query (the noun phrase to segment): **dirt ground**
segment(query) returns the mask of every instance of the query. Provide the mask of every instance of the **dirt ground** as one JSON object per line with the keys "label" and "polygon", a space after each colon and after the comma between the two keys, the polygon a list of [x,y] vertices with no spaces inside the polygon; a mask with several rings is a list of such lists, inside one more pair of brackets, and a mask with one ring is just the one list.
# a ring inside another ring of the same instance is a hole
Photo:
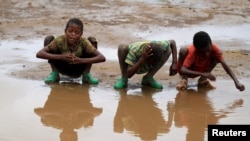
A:
{"label": "dirt ground", "polygon": [[[93,36],[97,37],[99,44],[114,48],[121,43],[129,43],[135,41],[142,40],[141,36],[131,36],[136,32],[148,31],[149,33],[153,33],[167,27],[175,27],[179,28],[202,24],[213,25],[233,25],[250,24],[250,0],[202,0],[178,1],[178,5],[174,0],[170,1],[162,0],[161,3],[146,3],[142,1],[110,0],[31,0],[22,1],[14,0],[0,0],[0,32],[1,40],[18,40],[23,41],[38,38],[42,38],[49,34],[58,35],[63,34],[65,25],[68,19],[74,17],[78,17],[82,19],[85,27],[84,32],[84,36]],[[226,51],[225,49],[224,54],[226,60],[237,76],[239,78],[250,77],[250,50],[240,50]],[[42,80],[49,74],[50,68],[47,62],[32,64],[28,61],[19,59],[18,61],[24,66],[22,70],[12,70],[11,75],[21,78],[37,80]],[[111,61],[107,60],[106,62],[93,65],[92,74],[108,85],[113,84],[116,78],[120,76],[120,71],[118,61]],[[178,76],[168,77],[168,66],[164,66],[155,76],[158,80],[171,80],[163,83],[176,83]],[[245,46],[246,44],[239,41],[218,41],[220,45],[233,46]],[[229,78],[220,65],[212,72],[219,77]],[[137,75],[133,78],[136,83],[141,76]]]}

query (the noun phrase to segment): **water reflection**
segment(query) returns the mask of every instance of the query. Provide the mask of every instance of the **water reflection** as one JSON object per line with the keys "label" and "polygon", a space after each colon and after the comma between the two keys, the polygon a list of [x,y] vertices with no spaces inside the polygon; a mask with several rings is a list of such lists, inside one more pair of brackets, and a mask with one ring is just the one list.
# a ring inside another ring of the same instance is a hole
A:
{"label": "water reflection", "polygon": [[169,130],[167,125],[166,122],[163,117],[162,112],[158,107],[156,102],[153,100],[152,96],[155,91],[149,88],[142,87],[140,93],[136,94],[137,93],[129,94],[125,91],[127,90],[121,90],[120,93],[120,98],[117,110],[114,119],[114,125],[113,123],[114,128],[114,132],[119,133],[123,133],[125,129],[132,134],[141,138],[141,140],[156,140],[157,137],[159,133],[168,133]]}
{"label": "water reflection", "polygon": [[174,122],[176,127],[185,127],[187,128],[186,141],[204,141],[205,133],[207,129],[207,125],[210,124],[216,124],[218,123],[220,119],[225,117],[237,107],[239,107],[243,104],[243,100],[242,99],[236,100],[231,103],[227,104],[230,105],[216,112],[212,105],[207,95],[210,91],[206,89],[199,89],[195,90],[193,89],[189,89],[185,91],[181,91],[176,95],[175,102],[168,102],[167,106],[168,116],[168,124],[170,127],[174,119]]}
{"label": "water reflection", "polygon": [[42,108],[34,108],[35,113],[41,117],[41,122],[46,126],[47,126],[62,130],[60,137],[61,141],[77,141],[78,139],[77,132],[74,130],[84,127],[86,128],[94,125],[94,118],[102,113],[102,108],[97,108],[93,106],[90,100],[89,93],[89,89],[87,85],[82,85],[78,84],[65,84],[55,85],[51,86],[51,91],[46,102]]}

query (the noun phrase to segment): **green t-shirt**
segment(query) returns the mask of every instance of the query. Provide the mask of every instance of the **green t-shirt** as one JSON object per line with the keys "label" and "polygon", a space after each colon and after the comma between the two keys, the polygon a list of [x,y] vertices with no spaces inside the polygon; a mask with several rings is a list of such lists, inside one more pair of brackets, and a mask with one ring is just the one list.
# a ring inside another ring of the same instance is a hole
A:
{"label": "green t-shirt", "polygon": [[[160,45],[161,49],[163,49],[163,51],[165,51],[169,49],[170,45],[169,41],[168,40],[164,40],[162,41],[146,41],[136,42],[129,45],[129,51],[125,60],[126,63],[133,66],[139,59],[142,56],[143,52],[147,45],[150,45],[151,42],[153,42],[159,45]],[[151,69],[153,68],[153,66],[149,64],[145,63],[144,62],[138,70],[137,73],[140,74],[147,72]]]}
{"label": "green t-shirt", "polygon": [[87,53],[89,54],[93,53],[96,49],[90,42],[90,41],[86,38],[81,37],[79,41],[76,45],[75,49],[72,51],[68,48],[67,41],[65,35],[61,35],[57,37],[48,45],[51,53],[60,54],[66,53],[69,52],[73,53],[74,55],[78,57],[82,57],[83,53]]}

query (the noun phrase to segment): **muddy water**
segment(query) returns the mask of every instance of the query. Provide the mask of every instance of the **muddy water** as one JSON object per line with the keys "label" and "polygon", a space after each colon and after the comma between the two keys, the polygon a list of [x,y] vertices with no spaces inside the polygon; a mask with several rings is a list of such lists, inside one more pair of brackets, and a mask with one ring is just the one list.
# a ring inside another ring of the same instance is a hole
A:
{"label": "muddy water", "polygon": [[[172,86],[164,86],[163,91],[158,91],[145,87],[140,87],[129,85],[128,89],[118,91],[113,89],[112,86],[107,87],[103,82],[97,86],[81,85],[80,80],[73,83],[66,83],[67,80],[57,85],[45,85],[42,80],[29,80],[17,79],[7,76],[13,68],[17,69],[22,67],[17,60],[23,60],[35,63],[43,60],[35,58],[35,54],[42,44],[42,39],[37,40],[23,41],[0,41],[0,54],[1,58],[0,67],[0,93],[1,97],[0,102],[0,141],[25,141],[29,140],[44,141],[62,141],[66,140],[75,141],[81,141],[86,140],[90,141],[109,140],[130,141],[151,140],[164,141],[168,140],[175,141],[207,141],[207,124],[250,124],[249,118],[250,114],[249,109],[250,105],[249,84],[249,79],[245,79],[239,80],[247,87],[243,93],[238,91],[231,80],[219,80],[215,83],[217,90],[199,90],[195,87],[191,88],[187,91],[179,92]],[[248,45],[250,40],[245,38],[250,36],[238,37],[240,34],[229,34],[217,32],[216,27],[209,30],[214,32],[213,36],[217,38],[230,40],[235,38],[239,38]],[[108,60],[116,60],[116,50],[104,46],[101,50]],[[185,44],[191,39],[180,38],[174,28],[170,33],[175,36],[180,44]],[[246,26],[227,28],[227,31],[243,31],[250,26]],[[139,33],[134,36],[141,36],[144,38],[150,38],[145,33]],[[188,33],[191,29],[179,29],[183,34]],[[241,49],[247,49],[243,45]]]}
{"label": "muddy water", "polygon": [[[195,86],[188,91],[178,92],[175,88],[166,86],[161,92],[147,87],[137,88],[128,87],[128,89],[122,90],[115,90],[111,87],[102,88],[102,84],[97,86],[83,85],[79,82],[69,83],[63,82],[58,85],[46,85],[41,81],[22,80],[5,77],[0,80],[1,90],[0,110],[1,112],[0,125],[0,140],[4,141],[37,140],[35,141],[69,140],[73,141],[94,140],[120,140],[124,141],[133,140],[149,140],[202,141],[207,141],[207,124],[250,124],[249,119],[250,114],[249,110],[250,104],[250,100],[249,89],[243,92],[236,90],[232,81],[226,80],[221,80],[216,82],[217,90],[198,90]],[[249,80],[242,80],[242,83],[246,84],[246,88],[250,88]]]}

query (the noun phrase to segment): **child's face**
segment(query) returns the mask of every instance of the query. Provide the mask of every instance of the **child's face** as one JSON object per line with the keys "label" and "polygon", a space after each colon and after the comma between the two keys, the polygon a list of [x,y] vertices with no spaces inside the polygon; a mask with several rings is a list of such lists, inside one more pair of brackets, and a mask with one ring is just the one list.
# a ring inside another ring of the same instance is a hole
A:
{"label": "child's face", "polygon": [[79,26],[75,24],[73,24],[69,25],[69,27],[65,30],[65,34],[67,39],[68,44],[73,44],[71,45],[76,44],[77,44],[77,43],[80,39],[82,35],[82,32]]}
{"label": "child's face", "polygon": [[202,48],[201,47],[198,51],[197,49],[197,53],[201,56],[209,56],[209,55],[211,51],[211,44],[210,44],[206,46]]}

